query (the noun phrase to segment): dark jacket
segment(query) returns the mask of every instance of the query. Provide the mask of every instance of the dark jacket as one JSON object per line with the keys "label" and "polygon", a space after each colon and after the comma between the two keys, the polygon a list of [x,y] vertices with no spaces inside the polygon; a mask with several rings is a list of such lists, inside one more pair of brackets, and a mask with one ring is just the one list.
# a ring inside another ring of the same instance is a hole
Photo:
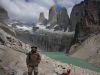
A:
{"label": "dark jacket", "polygon": [[39,64],[41,59],[40,55],[37,51],[33,53],[31,52],[30,52],[27,54],[26,63],[28,65],[31,67],[35,67],[39,65],[37,64]]}

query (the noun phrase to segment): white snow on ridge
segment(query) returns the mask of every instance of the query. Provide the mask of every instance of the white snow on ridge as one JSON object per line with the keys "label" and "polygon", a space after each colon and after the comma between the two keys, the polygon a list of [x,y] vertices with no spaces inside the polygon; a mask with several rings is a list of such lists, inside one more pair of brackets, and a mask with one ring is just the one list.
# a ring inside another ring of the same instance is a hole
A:
{"label": "white snow on ridge", "polygon": [[[40,28],[36,31],[39,32],[37,31],[42,32],[43,32],[43,31],[52,33],[63,34],[70,35],[72,35],[76,32],[68,32],[69,30],[69,26],[65,32],[63,31],[65,30],[54,31],[54,29],[47,29],[46,26],[42,25],[39,24],[39,23],[35,25],[37,26],[35,27],[39,27]],[[58,26],[57,23],[54,27]],[[50,24],[46,25],[49,26],[50,26]]]}
{"label": "white snow on ridge", "polygon": [[[35,26],[40,28],[38,30],[50,31],[54,31],[54,29],[47,29],[46,26],[38,24]],[[48,23],[48,25],[49,25],[49,24]]]}
{"label": "white snow on ridge", "polygon": [[12,25],[10,24],[7,25],[10,27],[12,27]]}
{"label": "white snow on ridge", "polygon": [[38,29],[46,29],[46,26],[38,24],[35,26],[40,28]]}
{"label": "white snow on ridge", "polygon": [[57,24],[53,27],[57,27],[58,25]]}
{"label": "white snow on ridge", "polygon": [[16,27],[20,30],[24,31],[28,30],[28,31],[32,32],[32,27],[20,26],[17,25]]}

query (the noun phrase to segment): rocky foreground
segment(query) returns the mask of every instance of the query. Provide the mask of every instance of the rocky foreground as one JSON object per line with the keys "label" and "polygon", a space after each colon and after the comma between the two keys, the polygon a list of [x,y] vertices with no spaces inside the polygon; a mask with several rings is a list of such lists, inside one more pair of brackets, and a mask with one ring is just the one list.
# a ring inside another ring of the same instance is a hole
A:
{"label": "rocky foreground", "polygon": [[[3,32],[1,33],[0,34],[2,34],[2,36],[0,36],[0,42],[1,40],[0,47],[0,75],[27,75],[26,57],[26,53],[29,52],[30,48],[30,46],[29,45],[24,43],[10,35],[5,32],[1,29],[0,28],[0,32]],[[60,75],[62,72],[68,70],[66,69],[71,69],[71,71],[70,75],[100,75],[100,73],[92,71],[78,67],[73,65],[69,65],[65,63],[60,62],[49,58],[49,57],[46,56],[41,54],[42,59],[39,65],[39,75]],[[65,69],[65,70],[63,69],[64,67]],[[4,41],[6,42],[3,42]]]}
{"label": "rocky foreground", "polygon": [[[0,75],[27,75],[27,69],[25,59],[26,61],[26,54],[22,52],[18,51],[15,50],[6,46],[4,46],[0,45],[0,60],[1,58],[0,67]],[[39,65],[39,75],[58,75],[62,73],[62,72],[68,70],[66,69],[71,69],[71,71],[70,75],[100,75],[100,73],[92,71],[85,69],[75,66],[66,64],[67,63],[62,63],[58,61],[51,59],[48,57],[44,55],[41,55],[42,59]],[[64,67],[65,69],[65,70],[63,69]]]}

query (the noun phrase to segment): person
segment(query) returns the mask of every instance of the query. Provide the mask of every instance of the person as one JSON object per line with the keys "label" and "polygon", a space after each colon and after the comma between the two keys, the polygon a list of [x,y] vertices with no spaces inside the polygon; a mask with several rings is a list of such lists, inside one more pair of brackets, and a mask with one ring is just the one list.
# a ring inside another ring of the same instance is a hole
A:
{"label": "person", "polygon": [[37,51],[37,47],[33,46],[32,45],[31,50],[27,55],[26,62],[28,70],[28,75],[32,75],[33,70],[34,71],[34,75],[38,75],[38,64],[39,64],[41,60],[41,56],[40,55]]}

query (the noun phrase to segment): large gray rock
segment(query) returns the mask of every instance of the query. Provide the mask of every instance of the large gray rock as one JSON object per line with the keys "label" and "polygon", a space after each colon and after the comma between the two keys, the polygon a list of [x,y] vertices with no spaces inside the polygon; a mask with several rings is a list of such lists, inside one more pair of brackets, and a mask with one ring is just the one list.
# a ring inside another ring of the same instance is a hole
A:
{"label": "large gray rock", "polygon": [[41,12],[39,17],[39,21],[37,22],[42,23],[45,19],[44,14],[45,13]]}
{"label": "large gray rock", "polygon": [[67,9],[65,8],[61,8],[58,13],[57,16],[57,22],[61,28],[62,30],[63,28],[65,32],[66,31],[70,24],[69,21],[69,17],[67,11]]}
{"label": "large gray rock", "polygon": [[81,4],[76,4],[73,8],[71,12],[70,19],[70,31],[75,31],[76,25],[83,17],[85,14],[84,6],[84,2],[79,3]]}
{"label": "large gray rock", "polygon": [[2,20],[9,19],[8,14],[6,10],[0,6],[0,20]]}
{"label": "large gray rock", "polygon": [[55,6],[52,6],[49,11],[49,16],[48,23],[52,23],[57,22],[57,15]]}
{"label": "large gray rock", "polygon": [[44,13],[42,11],[40,14],[38,23],[44,25],[48,24],[47,23],[47,19],[44,17]]}

